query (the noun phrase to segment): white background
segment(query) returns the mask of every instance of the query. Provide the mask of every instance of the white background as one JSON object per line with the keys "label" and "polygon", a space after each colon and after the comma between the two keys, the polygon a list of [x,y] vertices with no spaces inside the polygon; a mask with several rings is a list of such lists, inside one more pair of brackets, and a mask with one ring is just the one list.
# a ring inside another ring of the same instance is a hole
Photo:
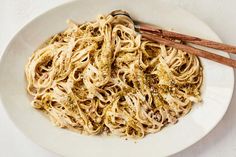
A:
{"label": "white background", "polygon": [[[190,12],[209,25],[220,37],[225,43],[233,44],[236,45],[236,0],[162,0],[179,6]],[[185,150],[173,156],[176,157],[219,157],[236,157],[236,90],[235,92],[232,101],[226,114],[222,120],[213,131],[212,131],[205,137],[197,143]],[[66,2],[68,2],[64,0],[0,0],[0,56],[11,38],[26,22],[43,12],[49,9]],[[13,124],[8,117],[2,106],[0,106],[0,157],[26,157],[30,156],[39,157],[57,157],[59,156],[42,148],[32,142],[23,135]],[[236,54],[232,58],[236,59]]]}

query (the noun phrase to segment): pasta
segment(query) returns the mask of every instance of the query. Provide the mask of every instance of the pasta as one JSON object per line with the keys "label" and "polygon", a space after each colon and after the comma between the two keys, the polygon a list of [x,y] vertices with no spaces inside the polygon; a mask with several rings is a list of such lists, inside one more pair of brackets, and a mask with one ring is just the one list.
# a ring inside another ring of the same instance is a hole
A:
{"label": "pasta", "polygon": [[52,37],[33,53],[25,67],[25,72],[28,85],[27,86],[28,93],[33,96],[32,106],[44,112],[56,126],[72,130],[91,135],[99,135],[105,133],[134,138],[141,138],[150,133],[154,133],[159,131],[170,123],[175,124],[179,118],[187,113],[191,110],[193,103],[201,102],[200,89],[203,77],[203,71],[200,63],[197,57],[177,49],[155,43],[141,38],[141,35],[135,31],[133,23],[126,17],[118,16],[114,17],[108,14],[98,16],[97,20],[93,22],[88,22],[78,25],[71,21],[68,21],[68,28],[64,31]]}

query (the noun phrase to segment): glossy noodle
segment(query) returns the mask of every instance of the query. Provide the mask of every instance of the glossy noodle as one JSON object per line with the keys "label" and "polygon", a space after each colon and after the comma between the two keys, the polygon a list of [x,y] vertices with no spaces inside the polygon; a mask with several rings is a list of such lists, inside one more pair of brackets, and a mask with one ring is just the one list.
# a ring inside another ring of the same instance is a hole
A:
{"label": "glossy noodle", "polygon": [[56,126],[72,130],[91,135],[97,135],[105,133],[134,138],[141,138],[150,133],[154,133],[159,131],[170,123],[175,124],[180,117],[188,113],[191,109],[193,104],[201,101],[200,92],[200,87],[202,82],[203,74],[201,65],[197,57],[177,49],[158,44],[141,38],[141,35],[135,31],[133,23],[125,16],[100,15],[95,22],[88,22],[81,25],[78,25],[71,21],[68,21],[68,27],[65,31],[55,35],[32,54],[25,67],[25,72],[28,84],[27,87],[29,94],[33,96],[32,104],[34,108],[38,109],[44,112]]}

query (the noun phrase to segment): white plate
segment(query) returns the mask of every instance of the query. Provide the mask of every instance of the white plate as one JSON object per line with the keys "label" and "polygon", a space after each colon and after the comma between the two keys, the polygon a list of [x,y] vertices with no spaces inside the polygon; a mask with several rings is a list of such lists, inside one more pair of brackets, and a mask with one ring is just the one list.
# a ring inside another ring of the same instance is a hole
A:
{"label": "white plate", "polygon": [[[234,84],[234,80],[233,69],[226,66],[203,59],[201,59],[204,69],[204,82],[202,90],[203,103],[196,105],[190,113],[184,117],[175,125],[164,128],[161,132],[147,136],[143,139],[136,142],[130,140],[126,141],[117,137],[98,137],[82,135],[55,127],[39,112],[30,106],[30,98],[25,91],[26,83],[24,76],[24,66],[32,52],[46,39],[50,36],[66,28],[66,19],[72,19],[81,23],[90,20],[95,19],[96,14],[107,13],[115,9],[123,9],[129,11],[132,16],[140,20],[185,33],[213,40],[220,41],[217,35],[206,25],[195,17],[179,8],[164,4],[163,2],[148,0],[142,1],[134,0],[130,1],[120,0],[101,0],[97,1],[91,0],[81,0],[64,4],[41,15],[30,22],[19,31],[10,42],[1,59],[0,66],[0,99],[11,119],[24,134],[35,142],[42,146],[59,154],[67,156],[85,156],[89,157],[102,156],[115,156],[119,157],[134,156],[138,157],[145,156],[153,157],[170,155],[186,148],[199,140],[215,127],[215,126],[221,119],[226,111],[232,96]],[[224,56],[229,56],[225,53]]]}

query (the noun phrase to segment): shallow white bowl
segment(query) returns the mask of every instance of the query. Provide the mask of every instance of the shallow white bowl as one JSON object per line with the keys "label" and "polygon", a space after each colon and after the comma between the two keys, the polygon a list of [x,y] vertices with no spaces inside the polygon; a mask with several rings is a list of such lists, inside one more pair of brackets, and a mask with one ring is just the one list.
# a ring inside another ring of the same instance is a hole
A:
{"label": "shallow white bowl", "polygon": [[[121,0],[117,1],[113,0],[102,0],[98,1],[90,0],[80,0],[61,5],[41,15],[30,22],[26,25],[16,34],[7,47],[0,61],[0,102],[5,108],[9,116],[23,133],[35,142],[42,146],[59,154],[67,156],[85,156],[89,157],[102,156],[115,156],[119,157],[134,156],[138,157],[145,156],[153,157],[170,155],[186,148],[199,140],[215,127],[217,123],[221,120],[230,102],[233,91],[234,81],[233,69],[205,59],[200,59],[204,68],[204,81],[202,89],[202,93],[203,103],[195,105],[191,112],[180,120],[177,124],[163,129],[161,132],[147,136],[143,139],[136,142],[130,140],[126,141],[117,137],[98,137],[81,135],[73,132],[54,127],[48,119],[30,106],[30,98],[26,92],[26,82],[24,76],[24,69],[27,59],[38,46],[46,39],[52,35],[65,29],[66,25],[65,20],[72,19],[80,23],[94,19],[97,14],[108,13],[115,9],[123,9],[128,11],[133,17],[137,19],[181,32],[217,41],[220,41],[217,35],[206,25],[195,17],[179,8],[164,4],[163,2],[149,0],[141,1],[135,0],[129,1]],[[229,56],[225,53],[224,56]]]}

